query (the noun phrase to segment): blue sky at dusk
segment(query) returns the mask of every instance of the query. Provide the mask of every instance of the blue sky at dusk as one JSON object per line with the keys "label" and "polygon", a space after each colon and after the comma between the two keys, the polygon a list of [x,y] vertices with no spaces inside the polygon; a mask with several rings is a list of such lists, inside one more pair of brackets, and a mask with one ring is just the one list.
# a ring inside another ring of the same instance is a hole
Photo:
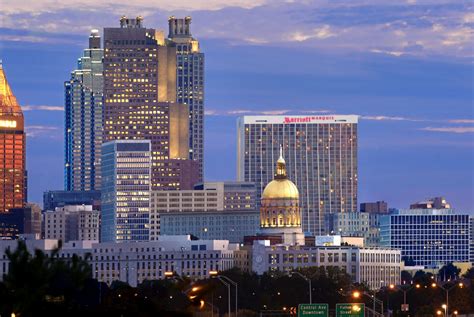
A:
{"label": "blue sky at dusk", "polygon": [[0,15],[0,55],[10,84],[25,112],[28,137],[27,167],[29,174],[29,201],[41,202],[43,190],[63,188],[63,142],[64,100],[63,83],[75,67],[76,61],[86,46],[90,29],[117,26],[121,15],[132,17],[143,15],[145,27],[167,30],[167,16],[192,15],[192,34],[200,40],[202,50],[206,55],[205,175],[207,180],[227,180],[236,178],[236,118],[244,114],[303,114],[315,111],[327,114],[359,114],[359,201],[386,200],[391,207],[407,207],[412,202],[439,195],[445,196],[454,207],[463,210],[474,210],[474,98],[473,45],[474,7],[470,1],[385,1],[342,1],[217,0],[203,1],[179,0],[170,2],[142,0],[134,1],[104,1],[78,0],[73,3],[50,0],[3,0]]}

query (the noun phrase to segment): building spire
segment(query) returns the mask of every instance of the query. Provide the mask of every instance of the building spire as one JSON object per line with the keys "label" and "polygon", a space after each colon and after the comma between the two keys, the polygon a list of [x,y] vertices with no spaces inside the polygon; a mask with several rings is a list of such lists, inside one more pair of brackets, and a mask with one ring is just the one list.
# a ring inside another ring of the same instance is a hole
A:
{"label": "building spire", "polygon": [[21,108],[12,92],[5,75],[2,63],[0,61],[0,114],[22,114]]}
{"label": "building spire", "polygon": [[280,155],[277,161],[276,173],[274,178],[277,179],[287,179],[286,164],[286,163],[283,157],[283,149],[281,143],[280,145]]}

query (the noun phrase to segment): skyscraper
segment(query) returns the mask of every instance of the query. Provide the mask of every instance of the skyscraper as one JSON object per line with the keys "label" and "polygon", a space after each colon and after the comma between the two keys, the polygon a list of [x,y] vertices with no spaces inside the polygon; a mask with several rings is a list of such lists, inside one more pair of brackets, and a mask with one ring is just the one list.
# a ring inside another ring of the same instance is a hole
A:
{"label": "skyscraper", "polygon": [[238,180],[255,182],[260,196],[265,185],[273,179],[273,170],[279,156],[279,146],[282,145],[288,176],[296,185],[299,190],[303,231],[318,235],[327,233],[324,220],[325,215],[329,213],[357,211],[357,116],[348,116],[332,115],[330,116],[245,116],[238,119],[238,155],[237,160]]}
{"label": "skyscraper", "polygon": [[189,113],[187,105],[176,103],[176,48],[164,45],[164,33],[152,29],[144,28],[142,24],[142,18],[130,19],[122,16],[119,28],[104,28],[104,97],[104,137],[106,141],[121,139],[146,139],[151,140],[152,169],[151,187],[156,190],[181,189],[191,188],[198,180],[193,171],[197,169],[197,162],[189,160]]}
{"label": "skyscraper", "polygon": [[98,30],[92,30],[89,39],[89,47],[83,51],[83,56],[78,59],[77,69],[71,73],[71,79],[65,82],[65,189],[71,191],[100,190],[100,153],[102,141],[103,124],[102,120],[103,94],[103,51],[101,47]]}
{"label": "skyscraper", "polygon": [[0,212],[5,212],[12,208],[20,208],[24,207],[26,196],[26,181],[25,158],[26,144],[25,146],[24,120],[22,111],[7,81],[4,71],[3,66],[0,61]]}
{"label": "skyscraper", "polygon": [[200,50],[199,44],[198,40],[192,37],[190,27],[191,21],[191,17],[179,18],[173,16],[168,19],[169,26],[168,45],[176,48],[177,57],[176,60],[177,71],[176,78],[177,102],[189,105],[190,124],[189,122],[189,158],[199,162],[199,176],[201,182],[203,175],[204,145],[203,146],[204,122],[204,54]]}
{"label": "skyscraper", "polygon": [[149,215],[151,160],[151,144],[149,140],[116,140],[102,144],[102,181],[101,242],[145,241],[149,241]]}

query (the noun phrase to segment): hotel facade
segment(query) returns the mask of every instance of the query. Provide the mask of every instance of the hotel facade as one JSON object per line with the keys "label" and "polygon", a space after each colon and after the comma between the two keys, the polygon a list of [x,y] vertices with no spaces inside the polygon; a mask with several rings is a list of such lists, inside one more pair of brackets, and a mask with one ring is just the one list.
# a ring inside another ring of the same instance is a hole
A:
{"label": "hotel facade", "polygon": [[239,181],[257,182],[257,191],[259,198],[266,184],[272,180],[274,175],[274,167],[279,156],[279,148],[282,144],[288,176],[296,185],[299,191],[299,197],[301,210],[303,231],[316,235],[329,233],[325,225],[325,215],[333,213],[357,211],[357,190],[358,186],[357,167],[357,115],[333,115],[321,116],[310,116],[245,116],[238,119],[238,133],[237,176]]}

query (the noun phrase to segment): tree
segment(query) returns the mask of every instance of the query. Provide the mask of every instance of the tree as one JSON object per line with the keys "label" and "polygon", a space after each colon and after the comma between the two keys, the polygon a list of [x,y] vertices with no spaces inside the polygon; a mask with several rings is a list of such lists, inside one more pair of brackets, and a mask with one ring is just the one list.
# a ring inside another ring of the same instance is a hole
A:
{"label": "tree", "polygon": [[412,282],[413,278],[411,274],[407,271],[403,270],[402,272],[401,270],[401,278],[402,284],[410,284]]}
{"label": "tree", "polygon": [[46,312],[57,310],[64,311],[77,309],[78,304],[76,300],[86,281],[91,275],[90,267],[86,260],[75,255],[70,259],[59,258],[58,254],[61,247],[61,243],[48,255],[39,249],[30,254],[24,241],[19,241],[15,251],[8,249],[5,253],[10,263],[8,274],[4,274],[0,287],[2,301],[0,301],[0,315],[9,315],[13,312],[20,315],[39,315]]}
{"label": "tree", "polygon": [[443,281],[452,280],[454,280],[458,278],[461,271],[461,270],[452,263],[448,263],[450,264],[445,265],[439,270],[438,275]]}

